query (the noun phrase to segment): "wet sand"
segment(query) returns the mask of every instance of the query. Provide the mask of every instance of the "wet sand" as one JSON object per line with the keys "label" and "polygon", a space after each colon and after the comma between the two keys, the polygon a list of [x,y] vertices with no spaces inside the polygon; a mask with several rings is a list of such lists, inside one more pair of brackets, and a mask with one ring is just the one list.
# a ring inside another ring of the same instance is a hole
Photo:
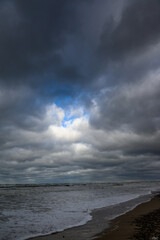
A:
{"label": "wet sand", "polygon": [[[160,240],[160,195],[156,195],[158,196],[153,197],[150,201],[140,204],[132,210],[112,220],[108,226],[107,216],[106,218],[108,212],[111,211],[114,213],[114,209],[116,206],[111,209],[111,208],[93,212],[93,220],[82,226],[76,227],[71,228],[64,231],[52,234],[46,236],[42,236],[28,239],[31,240],[63,240],[61,239],[70,240],[86,240],[90,239],[107,240],[129,240],[127,239],[136,240]],[[121,208],[125,208],[125,203],[121,203]],[[106,229],[105,232],[99,229]],[[102,222],[104,223],[102,228]],[[101,232],[98,234],[96,233]]]}
{"label": "wet sand", "polygon": [[160,239],[160,195],[159,195],[155,197],[150,201],[146,203],[143,203],[139,205],[134,209],[123,215],[118,217],[115,219],[111,221],[111,223],[110,227],[100,234],[101,235],[96,236],[96,239],[101,240],[129,240],[127,239],[136,240],[156,240]]}

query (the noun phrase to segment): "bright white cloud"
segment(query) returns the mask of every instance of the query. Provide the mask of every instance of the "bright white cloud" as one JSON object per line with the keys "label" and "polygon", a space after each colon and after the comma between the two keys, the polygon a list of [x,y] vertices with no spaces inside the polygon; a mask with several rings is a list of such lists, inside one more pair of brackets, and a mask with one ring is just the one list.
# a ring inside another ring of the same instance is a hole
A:
{"label": "bright white cloud", "polygon": [[55,105],[57,104],[53,104],[46,107],[46,112],[44,117],[46,124],[48,124],[61,125],[65,115],[65,113],[63,109],[57,106]]}
{"label": "bright white cloud", "polygon": [[57,126],[51,125],[51,127],[50,125],[48,129],[48,133],[52,139],[52,136],[54,140],[57,141],[67,142],[71,142],[75,141],[79,139],[81,135],[81,133],[75,129],[71,128],[73,127],[69,127]]}

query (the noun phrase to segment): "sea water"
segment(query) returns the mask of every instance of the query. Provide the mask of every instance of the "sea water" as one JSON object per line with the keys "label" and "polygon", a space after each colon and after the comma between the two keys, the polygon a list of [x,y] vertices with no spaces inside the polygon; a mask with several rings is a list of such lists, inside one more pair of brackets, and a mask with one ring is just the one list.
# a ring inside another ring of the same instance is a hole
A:
{"label": "sea water", "polygon": [[61,184],[53,185],[55,184],[35,185],[0,185],[0,240],[23,240],[33,236],[44,235],[55,232],[61,231],[68,228],[84,224],[91,219],[91,212],[92,210],[104,207],[111,206],[134,199],[144,195],[149,195],[153,191],[159,190],[160,182],[126,182],[124,183],[107,183],[73,184]]}

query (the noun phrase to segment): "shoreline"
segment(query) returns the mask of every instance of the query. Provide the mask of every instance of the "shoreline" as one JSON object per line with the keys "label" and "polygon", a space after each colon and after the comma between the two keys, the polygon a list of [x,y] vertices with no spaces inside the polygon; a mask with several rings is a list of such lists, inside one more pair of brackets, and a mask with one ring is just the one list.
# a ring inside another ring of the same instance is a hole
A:
{"label": "shoreline", "polygon": [[129,240],[127,239],[136,240],[143,239],[148,240],[152,239],[156,240],[160,239],[160,194],[159,194],[155,196],[148,202],[142,203],[136,207],[132,210],[112,220],[111,220],[109,228],[105,229],[105,231],[104,231],[99,234],[95,235],[93,239],[100,240],[110,240],[108,239],[117,240]]}
{"label": "shoreline", "polygon": [[[115,226],[117,226],[117,218],[119,222],[123,216],[125,216],[139,207],[143,209],[143,205],[145,204],[150,205],[150,202],[157,196],[153,195],[149,195],[151,196],[143,196],[133,200],[133,199],[126,202],[121,203],[121,204],[94,210],[91,215],[92,215],[92,220],[83,225],[69,228],[63,231],[46,235],[29,238],[25,239],[28,240],[59,240],[64,239],[68,240],[73,239],[79,240],[96,239],[102,240],[106,239],[113,239],[109,237],[106,238],[106,234],[111,231],[111,228],[113,231],[112,225],[116,224]],[[125,238],[119,238],[119,235],[117,239],[120,239],[125,240]],[[107,216],[113,216],[109,219],[107,219]],[[158,206],[160,209],[160,204]],[[118,207],[118,212],[117,210]]]}

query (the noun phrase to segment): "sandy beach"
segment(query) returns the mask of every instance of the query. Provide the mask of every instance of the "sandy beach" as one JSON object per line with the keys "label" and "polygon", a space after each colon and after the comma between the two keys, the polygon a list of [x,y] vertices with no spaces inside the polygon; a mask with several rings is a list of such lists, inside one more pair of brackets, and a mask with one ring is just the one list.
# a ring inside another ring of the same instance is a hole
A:
{"label": "sandy beach", "polygon": [[[150,201],[140,204],[132,210],[116,218],[111,221],[109,227],[106,223],[106,230],[96,235],[95,236],[93,227],[98,227],[98,219],[92,224],[88,228],[90,222],[83,226],[75,227],[64,231],[59,233],[55,233],[47,236],[43,236],[34,238],[30,238],[30,240],[59,240],[64,239],[69,240],[85,239],[86,234],[86,239],[111,240],[129,240],[127,239],[136,240],[156,240],[160,239],[160,195],[156,195],[158,196],[153,197]],[[88,238],[88,234],[89,228],[93,234],[89,235],[93,237]],[[105,221],[105,217],[103,215],[103,221]]]}
{"label": "sandy beach", "polygon": [[123,215],[119,217],[118,217],[111,222],[110,228],[105,230],[104,232],[97,236],[97,240],[125,240],[129,239],[136,240],[156,240],[160,239],[160,195],[159,195],[155,197],[150,201],[139,205],[134,209]]}

